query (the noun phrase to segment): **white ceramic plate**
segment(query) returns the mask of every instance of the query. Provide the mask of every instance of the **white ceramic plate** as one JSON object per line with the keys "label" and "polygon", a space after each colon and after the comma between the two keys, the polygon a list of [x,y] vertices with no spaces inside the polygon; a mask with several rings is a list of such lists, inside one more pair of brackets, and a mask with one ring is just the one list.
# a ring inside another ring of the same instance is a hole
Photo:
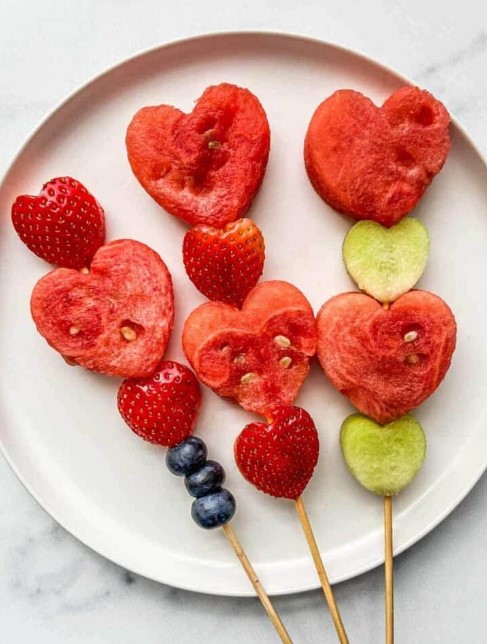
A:
{"label": "white ceramic plate", "polygon": [[[330,296],[353,288],[341,260],[341,243],[351,223],[327,207],[313,192],[305,173],[301,152],[307,124],[318,102],[338,88],[355,88],[379,103],[405,80],[368,59],[331,45],[298,37],[268,34],[228,34],[197,38],[156,49],[124,63],[85,86],[50,115],[23,148],[3,182],[0,193],[0,354],[1,448],[17,474],[36,499],[59,523],[91,548],[131,570],[171,585],[209,593],[246,596],[252,592],[221,531],[203,532],[190,519],[190,502],[181,480],[170,476],[164,465],[164,451],[143,442],[126,428],[115,407],[119,381],[67,366],[36,332],[29,313],[29,298],[34,282],[50,268],[21,245],[9,221],[10,205],[18,193],[36,193],[50,177],[67,174],[79,178],[106,208],[109,239],[129,237],[148,243],[160,253],[172,271],[176,293],[176,323],[167,357],[184,360],[180,344],[181,327],[187,314],[203,300],[186,277],[180,255],[185,226],[155,205],[132,175],[125,155],[125,128],[139,107],[170,102],[188,111],[207,85],[226,81],[251,88],[265,106],[272,131],[271,157],[263,186],[249,214],[264,231],[267,253],[264,278],[287,279],[303,290],[316,310]],[[487,464],[486,404],[487,376],[486,299],[482,296],[487,268],[487,169],[474,146],[456,125],[452,126],[453,147],[445,167],[414,212],[429,226],[432,242],[430,261],[420,285],[439,294],[450,304],[458,319],[458,346],[450,372],[440,388],[416,413],[427,433],[429,446],[425,467],[395,503],[395,545],[397,553],[417,541],[453,509],[476,482]],[[304,496],[330,576],[335,583],[366,571],[382,561],[382,502],[355,483],[343,464],[338,445],[339,426],[352,409],[315,365],[296,402],[312,413],[321,436],[321,460]],[[208,443],[211,456],[225,464],[228,486],[238,499],[238,512],[233,525],[269,592],[279,594],[315,588],[318,582],[292,503],[266,497],[244,482],[235,467],[232,452],[234,438],[252,416],[206,390],[198,432]]]}

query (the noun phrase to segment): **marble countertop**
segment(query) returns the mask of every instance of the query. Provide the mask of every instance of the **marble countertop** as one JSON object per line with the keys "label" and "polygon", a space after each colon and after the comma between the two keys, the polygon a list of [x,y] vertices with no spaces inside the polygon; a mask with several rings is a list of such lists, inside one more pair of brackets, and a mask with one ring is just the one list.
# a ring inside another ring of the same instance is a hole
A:
{"label": "marble countertop", "polygon": [[[420,0],[370,0],[360,3],[348,0],[338,2],[247,0],[237,2],[186,0],[181,7],[159,0],[22,0],[2,0],[0,7],[0,133],[0,175],[7,167],[13,155],[38,121],[69,92],[105,68],[138,51],[177,38],[204,32],[247,29],[287,31],[315,36],[356,49],[398,70],[434,92],[463,124],[481,150],[487,155],[487,6],[474,0],[431,2]],[[32,499],[0,457],[0,641],[6,644],[118,644],[176,642],[246,643],[278,641],[257,600],[210,597],[174,589],[140,578],[95,554],[64,531]],[[396,560],[396,641],[420,644],[480,642],[487,637],[485,534],[487,530],[487,478],[483,478],[460,506],[432,533]],[[383,575],[379,569],[336,587],[336,594],[352,643],[375,644],[383,640]],[[297,643],[335,641],[332,625],[325,613],[320,592],[276,598],[275,603]]]}

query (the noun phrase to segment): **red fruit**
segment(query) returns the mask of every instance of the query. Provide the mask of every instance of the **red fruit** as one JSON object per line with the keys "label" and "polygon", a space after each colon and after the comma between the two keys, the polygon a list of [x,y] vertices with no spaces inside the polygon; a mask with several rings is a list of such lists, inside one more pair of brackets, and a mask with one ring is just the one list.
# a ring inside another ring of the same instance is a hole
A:
{"label": "red fruit", "polygon": [[235,461],[242,475],[259,490],[275,497],[295,500],[299,498],[310,480],[318,460],[319,450],[318,433],[311,417],[305,410],[297,407],[286,407],[275,410],[273,421],[269,424],[258,422],[247,425],[236,439],[234,449]]}
{"label": "red fruit", "polygon": [[269,152],[270,133],[266,115],[258,99],[248,90],[226,83],[207,88],[189,115],[174,107],[167,105],[143,108],[136,113],[127,129],[126,144],[129,161],[135,175],[145,190],[168,212],[193,225],[204,224],[220,227],[244,215],[249,208],[264,176]]}
{"label": "red fruit", "polygon": [[240,311],[230,305],[214,302],[203,304],[190,314],[185,323],[182,338],[184,351],[199,379],[221,396],[232,398],[244,409],[268,416],[278,407],[291,404],[308,374],[310,358],[314,355],[316,347],[316,322],[310,305],[302,293],[291,284],[280,281],[261,282],[249,293]]}
{"label": "red fruit", "polygon": [[131,240],[118,240],[101,247],[94,256],[89,272],[63,268],[55,269],[39,280],[34,288],[31,299],[31,313],[39,332],[66,360],[104,374],[132,378],[150,376],[164,354],[173,324],[173,292],[171,278],[166,266],[157,253],[144,244]]}
{"label": "red fruit", "polygon": [[403,87],[392,94],[379,109],[369,99],[353,90],[339,90],[319,105],[310,122],[304,146],[305,163],[310,180],[318,194],[335,209],[358,219],[371,219],[385,226],[392,226],[413,209],[434,177],[442,168],[450,148],[448,129],[450,118],[444,106],[429,93],[414,87]]}
{"label": "red fruit", "polygon": [[427,291],[413,290],[400,297],[386,311],[374,298],[358,293],[345,293],[332,298],[322,307],[318,315],[318,359],[331,382],[362,413],[383,424],[400,417],[418,406],[434,392],[444,377],[449,367],[456,342],[456,323],[450,308],[441,298]]}
{"label": "red fruit", "polygon": [[250,219],[241,219],[227,225],[223,230],[204,225],[191,228],[186,234],[183,243],[183,259],[188,276],[199,291],[212,301],[220,301],[240,307],[248,293],[257,283],[263,271],[264,257],[264,239],[258,227]]}
{"label": "red fruit", "polygon": [[12,207],[12,221],[18,235],[31,251],[43,259],[52,264],[69,268],[81,268],[89,265],[97,249],[104,243],[105,233],[104,211],[96,200],[81,183],[70,177],[56,178],[45,184],[38,196],[24,195],[18,197]]}
{"label": "red fruit", "polygon": [[149,442],[166,447],[172,447],[183,441],[192,433],[201,404],[201,393],[199,384],[194,374],[188,367],[173,361],[161,361],[151,377],[140,379],[128,379],[123,382],[118,391],[118,409],[127,425],[138,435]]}

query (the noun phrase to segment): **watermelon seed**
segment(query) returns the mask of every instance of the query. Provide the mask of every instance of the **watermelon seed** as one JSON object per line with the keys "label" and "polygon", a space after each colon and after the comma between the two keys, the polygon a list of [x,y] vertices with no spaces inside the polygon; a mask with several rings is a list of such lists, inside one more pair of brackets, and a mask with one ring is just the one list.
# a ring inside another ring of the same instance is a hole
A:
{"label": "watermelon seed", "polygon": [[78,326],[74,325],[70,327],[69,332],[70,335],[75,336],[81,331],[81,328]]}
{"label": "watermelon seed", "polygon": [[291,346],[291,341],[286,336],[280,335],[278,335],[274,337],[274,339],[275,343],[279,346],[285,348],[287,348]]}
{"label": "watermelon seed", "polygon": [[406,356],[405,361],[409,364],[417,364],[420,360],[419,356],[416,354],[410,354]]}
{"label": "watermelon seed", "polygon": [[240,365],[245,363],[245,357],[243,354],[239,354],[233,359],[234,364]]}
{"label": "watermelon seed", "polygon": [[288,368],[290,365],[292,361],[290,357],[286,356],[279,360],[279,364],[284,368]]}
{"label": "watermelon seed", "polygon": [[120,328],[120,332],[121,334],[127,342],[131,342],[137,339],[137,334],[133,328],[126,326],[124,326]]}
{"label": "watermelon seed", "polygon": [[244,374],[241,378],[241,382],[242,384],[246,384],[250,383],[252,379],[253,379],[255,374],[251,372]]}
{"label": "watermelon seed", "polygon": [[418,333],[415,331],[411,331],[407,333],[406,333],[403,338],[405,342],[411,342],[416,340],[418,336]]}
{"label": "watermelon seed", "polygon": [[85,275],[89,274],[89,269],[86,267],[82,267],[84,268],[81,268],[79,272],[83,274],[84,275]]}

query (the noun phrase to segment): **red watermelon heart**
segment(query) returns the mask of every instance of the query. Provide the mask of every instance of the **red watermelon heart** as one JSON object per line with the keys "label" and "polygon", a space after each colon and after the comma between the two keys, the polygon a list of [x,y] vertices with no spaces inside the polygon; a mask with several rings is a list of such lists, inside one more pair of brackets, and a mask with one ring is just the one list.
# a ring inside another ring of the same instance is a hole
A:
{"label": "red watermelon heart", "polygon": [[386,310],[373,298],[356,292],[337,295],[324,304],[318,315],[318,341],[317,354],[322,367],[331,382],[359,411],[382,424],[389,422],[402,416],[417,407],[436,390],[449,368],[456,341],[456,323],[450,308],[441,298],[427,291],[413,290],[400,297]]}
{"label": "red watermelon heart", "polygon": [[392,226],[413,209],[436,174],[441,170],[450,149],[449,127],[450,117],[445,107],[428,92],[415,87],[403,87],[392,94],[379,109],[370,99],[353,90],[339,90],[320,104],[311,119],[306,136],[304,150],[306,168],[311,182],[318,194],[335,209],[358,219],[371,219],[385,226]]}
{"label": "red watermelon heart", "polygon": [[248,90],[226,83],[206,88],[191,113],[187,114],[176,108],[168,105],[145,107],[137,112],[129,125],[126,136],[126,144],[129,162],[136,177],[142,186],[157,203],[170,213],[193,225],[204,224],[220,227],[243,216],[250,206],[264,176],[270,147],[270,131],[265,112],[257,98]]}
{"label": "red watermelon heart", "polygon": [[290,283],[279,281],[261,282],[249,293],[240,310],[233,306],[218,302],[205,303],[190,314],[185,323],[183,331],[183,347],[187,357],[200,380],[221,396],[233,399],[244,409],[268,416],[279,406],[291,404],[308,374],[310,358],[314,355],[316,347],[316,322],[310,305],[303,294]]}
{"label": "red watermelon heart", "polygon": [[173,324],[173,293],[171,277],[166,266],[157,253],[144,244],[131,240],[118,240],[102,246],[95,254],[89,270],[81,271],[64,268],[55,269],[39,280],[34,288],[31,299],[31,313],[39,332],[67,361],[104,374],[129,378],[147,377],[151,375],[165,351]]}
{"label": "red watermelon heart", "polygon": [[252,423],[246,426],[235,441],[234,452],[236,464],[244,477],[259,490],[275,497],[296,500],[300,497],[310,480],[318,460],[319,450],[319,442],[317,430],[311,417],[305,410],[297,407],[287,407],[276,410],[271,423]]}

